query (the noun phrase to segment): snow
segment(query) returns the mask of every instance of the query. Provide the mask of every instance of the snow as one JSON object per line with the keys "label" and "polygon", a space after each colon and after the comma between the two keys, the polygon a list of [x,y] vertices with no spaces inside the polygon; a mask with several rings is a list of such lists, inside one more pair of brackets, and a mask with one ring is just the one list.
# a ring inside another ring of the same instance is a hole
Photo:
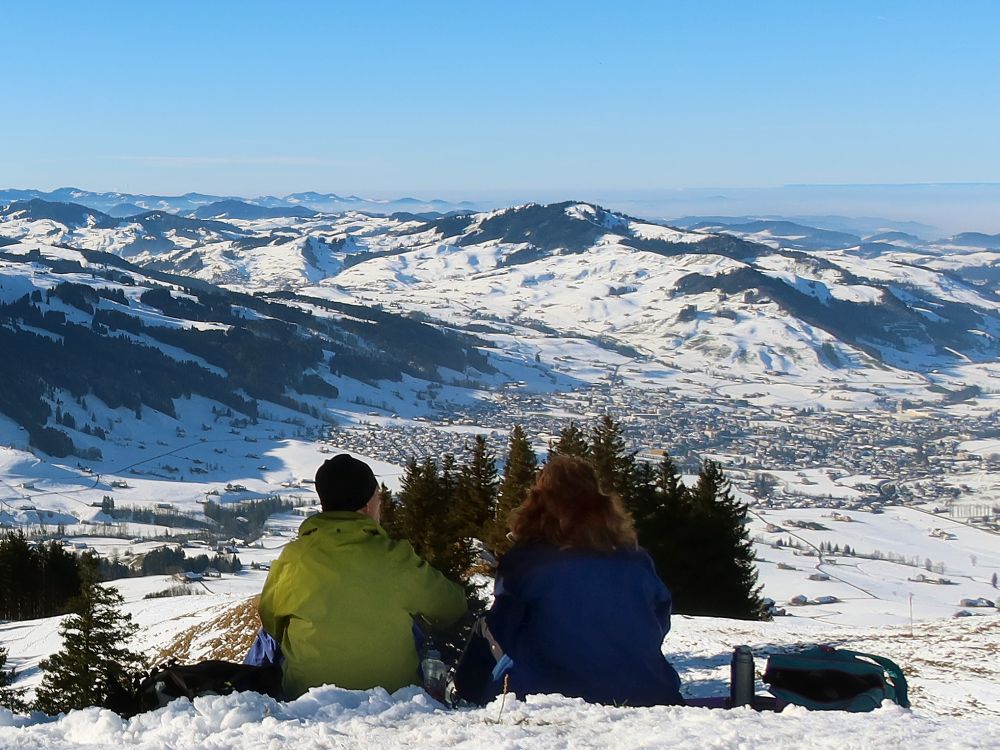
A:
{"label": "snow", "polygon": [[560,697],[535,697],[523,702],[509,698],[501,710],[499,702],[477,710],[446,711],[417,688],[404,689],[391,696],[381,690],[354,692],[328,686],[314,690],[287,705],[250,693],[176,701],[163,709],[127,720],[107,711],[94,708],[72,713],[57,721],[13,719],[0,708],[0,741],[5,747],[38,749],[115,747],[145,749],[216,750],[221,747],[284,748],[370,747],[375,748],[545,748],[594,747],[637,748],[716,748],[805,747],[836,750],[885,746],[986,748],[999,746],[994,722],[984,719],[937,720],[890,705],[868,714],[814,713],[793,707],[780,714],[759,714],[747,709],[731,711],[667,707],[641,709],[607,708]]}
{"label": "snow", "polygon": [[[810,621],[762,623],[678,617],[664,647],[684,679],[683,690],[688,697],[724,694],[727,688],[729,656],[734,643],[750,643],[760,672],[767,654],[802,643],[828,642],[890,656],[901,664],[909,677],[912,711],[887,703],[869,714],[824,713],[789,706],[781,714],[680,707],[628,708],[598,706],[559,696],[530,696],[525,700],[499,699],[484,708],[447,710],[414,686],[389,695],[384,690],[350,691],[331,686],[316,688],[288,703],[249,693],[178,700],[161,709],[126,720],[109,711],[90,708],[53,719],[41,715],[15,716],[0,708],[0,746],[7,748],[187,748],[266,747],[303,748],[338,747],[419,748],[443,747],[556,748],[581,747],[652,748],[762,748],[766,747],[865,748],[899,744],[912,747],[1000,748],[996,722],[1000,709],[1000,687],[996,682],[998,664],[983,664],[982,674],[948,665],[969,663],[986,648],[995,650],[998,620],[995,616],[985,630],[974,618],[917,628],[912,637],[905,628],[837,629]],[[166,623],[190,623],[192,602],[211,596],[153,600],[160,609],[149,614]]]}

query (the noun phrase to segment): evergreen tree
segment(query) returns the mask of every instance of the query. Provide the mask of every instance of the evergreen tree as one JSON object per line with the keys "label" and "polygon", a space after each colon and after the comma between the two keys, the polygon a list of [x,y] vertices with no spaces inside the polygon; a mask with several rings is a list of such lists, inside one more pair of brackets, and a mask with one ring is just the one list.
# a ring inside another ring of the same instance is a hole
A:
{"label": "evergreen tree", "polygon": [[402,479],[396,518],[397,527],[403,537],[411,543],[418,554],[447,576],[457,581],[464,580],[474,556],[470,541],[460,533],[461,523],[454,512],[454,505],[458,475],[453,456],[449,454],[443,458],[441,470],[431,458],[420,464],[410,461]]}
{"label": "evergreen tree", "polygon": [[639,463],[636,469],[635,487],[629,506],[635,520],[639,542],[650,554],[661,578],[666,582],[673,594],[675,611],[687,613],[685,606],[688,592],[703,584],[698,563],[700,552],[690,541],[693,524],[693,516],[685,487],[670,456],[665,454],[663,461],[656,467],[646,463]]}
{"label": "evergreen tree", "polygon": [[563,455],[572,456],[580,458],[587,458],[589,450],[585,434],[580,428],[576,426],[575,422],[571,422],[569,426],[561,430],[558,440],[554,443],[550,445],[549,455]]}
{"label": "evergreen tree", "polygon": [[696,486],[688,492],[691,515],[686,547],[690,552],[700,583],[685,591],[685,613],[752,619],[761,619],[764,610],[754,562],[755,556],[747,528],[747,506],[735,499],[728,480],[717,462],[705,460]]}
{"label": "evergreen tree", "polygon": [[71,602],[71,613],[59,627],[63,642],[63,650],[40,662],[44,680],[36,693],[35,708],[50,714],[93,706],[120,708],[131,693],[133,680],[145,667],[145,658],[126,648],[123,643],[137,631],[130,615],[121,612],[122,597],[116,589],[100,586],[94,579],[85,581],[82,593]]}
{"label": "evergreen tree", "polygon": [[507,538],[509,513],[524,501],[528,490],[533,485],[537,469],[537,458],[521,426],[516,424],[511,432],[502,480],[500,485],[493,520],[488,524],[485,541],[488,547],[496,554],[501,554],[509,549],[511,541]]}
{"label": "evergreen tree", "polygon": [[676,463],[669,454],[665,453],[658,469],[658,486],[663,495],[671,501],[668,505],[682,502],[687,491],[682,482]]}
{"label": "evergreen tree", "polygon": [[399,505],[397,500],[392,492],[383,481],[380,488],[381,494],[381,518],[380,523],[389,535],[394,538],[400,538],[402,535],[399,528],[397,517]]}
{"label": "evergreen tree", "polygon": [[457,659],[469,637],[474,620],[483,613],[484,606],[477,589],[469,580],[469,571],[474,559],[474,551],[469,539],[462,534],[463,523],[455,510],[458,483],[462,470],[455,467],[454,457],[449,454],[444,456],[440,469],[431,458],[420,464],[411,459],[402,477],[395,512],[394,525],[400,537],[408,540],[420,556],[451,579],[463,585],[469,605],[469,613],[455,625],[435,634],[433,642],[449,659]]}
{"label": "evergreen tree", "polygon": [[498,481],[495,453],[489,448],[483,435],[476,435],[473,444],[469,461],[462,466],[459,473],[456,510],[462,527],[460,532],[463,536],[483,539],[488,521],[495,516]]}
{"label": "evergreen tree", "polygon": [[28,707],[24,697],[24,688],[12,688],[16,676],[14,670],[5,670],[8,653],[5,648],[0,647],[0,706],[16,713],[24,713]]}
{"label": "evergreen tree", "polygon": [[638,462],[635,467],[633,485],[630,495],[625,498],[628,507],[633,516],[641,544],[649,549],[661,546],[674,539],[686,513],[686,489],[682,482],[675,463],[667,453],[656,467],[646,462]]}
{"label": "evergreen tree", "polygon": [[419,555],[426,557],[431,546],[432,527],[437,518],[437,510],[440,498],[440,479],[436,463],[429,458],[419,465],[414,458],[407,465],[401,480],[394,523],[401,537],[409,541]]}
{"label": "evergreen tree", "polygon": [[471,547],[468,556],[468,565],[456,559],[452,565],[454,551],[465,542],[463,531],[464,524],[460,514],[457,510],[457,504],[460,470],[453,454],[447,453],[442,456],[435,509],[435,523],[430,533],[432,556],[436,562],[436,566],[443,570],[447,569],[449,575],[456,580],[462,580],[472,558]]}
{"label": "evergreen tree", "polygon": [[39,565],[37,553],[32,549],[21,531],[15,533],[7,531],[0,545],[0,619],[16,620],[29,619],[39,616],[35,587],[31,583],[35,578]]}
{"label": "evergreen tree", "polygon": [[48,617],[66,612],[67,602],[80,591],[79,563],[76,557],[65,551],[62,546],[54,542],[37,546],[30,545],[22,533],[7,531],[0,538],[0,619],[19,620]]}
{"label": "evergreen tree", "polygon": [[638,462],[632,472],[632,478],[630,492],[624,500],[627,508],[633,517],[637,534],[641,545],[649,549],[655,535],[653,527],[656,523],[663,504],[663,495],[658,488],[656,471],[652,465],[646,462]]}
{"label": "evergreen tree", "polygon": [[606,414],[592,430],[587,457],[594,468],[601,487],[607,492],[615,492],[627,502],[633,487],[632,483],[635,464],[634,453],[628,453],[620,425]]}

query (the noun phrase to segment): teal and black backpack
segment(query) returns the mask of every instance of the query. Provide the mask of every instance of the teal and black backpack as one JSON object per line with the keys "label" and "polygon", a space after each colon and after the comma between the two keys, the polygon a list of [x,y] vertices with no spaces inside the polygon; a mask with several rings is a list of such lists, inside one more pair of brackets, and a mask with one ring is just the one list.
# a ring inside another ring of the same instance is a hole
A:
{"label": "teal and black backpack", "polygon": [[775,654],[769,657],[763,678],[773,696],[783,701],[815,710],[838,710],[854,712],[870,711],[881,706],[883,700],[888,699],[907,709],[910,705],[907,696],[907,683],[901,669],[892,661],[884,657],[847,650],[840,650],[829,647],[817,647],[799,653]]}

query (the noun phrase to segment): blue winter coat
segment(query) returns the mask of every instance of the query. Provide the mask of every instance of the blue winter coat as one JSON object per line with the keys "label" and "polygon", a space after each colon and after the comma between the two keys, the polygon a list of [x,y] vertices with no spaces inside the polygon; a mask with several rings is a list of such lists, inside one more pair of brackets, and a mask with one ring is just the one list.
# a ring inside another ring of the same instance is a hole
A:
{"label": "blue winter coat", "polygon": [[[515,545],[500,561],[495,588],[495,602],[486,617],[491,633],[512,662],[507,670],[510,691],[520,696],[538,693],[557,693],[602,704],[638,706],[681,704],[678,674],[661,654],[661,644],[670,627],[671,597],[645,550],[625,550],[611,553],[565,550],[546,545]],[[502,675],[495,674],[493,694],[502,691]]]}

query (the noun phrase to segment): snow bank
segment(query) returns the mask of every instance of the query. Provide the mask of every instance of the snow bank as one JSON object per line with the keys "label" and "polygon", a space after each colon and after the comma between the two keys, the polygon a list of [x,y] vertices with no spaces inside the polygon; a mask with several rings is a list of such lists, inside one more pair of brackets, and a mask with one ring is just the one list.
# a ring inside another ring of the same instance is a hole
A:
{"label": "snow bank", "polygon": [[292,703],[282,703],[251,693],[178,700],[162,709],[125,720],[110,711],[93,708],[74,712],[54,720],[44,716],[16,717],[0,708],[0,746],[7,748],[131,748],[205,750],[224,748],[328,748],[339,747],[416,748],[462,747],[479,748],[652,748],[788,748],[809,746],[815,750],[901,746],[918,748],[929,747],[1000,748],[1000,733],[992,720],[984,717],[939,719],[888,704],[869,714],[824,713],[791,707],[780,714],[670,707],[634,709],[597,706],[558,696],[537,696],[525,702],[508,699],[501,714],[499,700],[483,709],[447,711],[417,688],[405,688],[390,696],[384,690],[350,691],[328,686],[313,690]]}

